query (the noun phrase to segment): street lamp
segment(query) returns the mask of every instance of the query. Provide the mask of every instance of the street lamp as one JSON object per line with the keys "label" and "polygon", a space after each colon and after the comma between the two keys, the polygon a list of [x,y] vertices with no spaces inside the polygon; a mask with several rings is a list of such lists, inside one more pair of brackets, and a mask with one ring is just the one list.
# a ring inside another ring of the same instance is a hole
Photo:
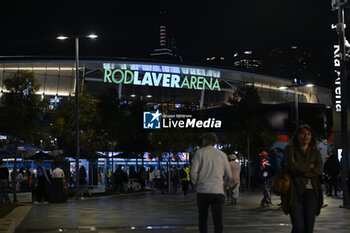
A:
{"label": "street lamp", "polygon": [[75,57],[76,81],[75,100],[76,120],[76,155],[75,159],[76,165],[76,185],[75,183],[76,191],[76,197],[77,201],[80,197],[79,192],[79,158],[80,154],[79,133],[79,128],[80,130],[79,123],[79,72],[79,38],[83,38],[86,37],[92,39],[94,39],[98,37],[98,36],[94,34],[89,34],[91,35],[83,36],[77,36],[73,37],[61,36],[56,37],[56,39],[60,40],[64,40],[71,39],[75,38]]}
{"label": "street lamp", "polygon": [[294,78],[292,84],[290,85],[284,86],[280,86],[279,89],[281,90],[285,90],[292,87],[294,88],[295,96],[295,111],[296,127],[300,126],[299,125],[299,113],[298,96],[298,87],[303,86],[309,87],[313,87],[315,85],[310,83],[308,84],[302,84],[300,79]]}

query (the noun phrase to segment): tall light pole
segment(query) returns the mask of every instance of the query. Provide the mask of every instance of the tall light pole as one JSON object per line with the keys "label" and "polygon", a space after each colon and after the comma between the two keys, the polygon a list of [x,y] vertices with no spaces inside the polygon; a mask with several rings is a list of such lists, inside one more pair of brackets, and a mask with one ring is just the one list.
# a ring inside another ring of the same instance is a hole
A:
{"label": "tall light pole", "polygon": [[345,34],[345,7],[349,7],[350,4],[348,0],[332,0],[331,3],[332,5],[332,9],[338,13],[338,22],[336,26],[336,29],[338,37],[338,51],[334,53],[334,58],[339,58],[337,65],[339,69],[335,71],[340,73],[339,77],[340,81],[337,80],[340,85],[340,92],[338,96],[341,101],[340,117],[341,127],[341,133],[342,165],[342,175],[343,197],[343,205],[342,207],[350,209],[350,195],[349,191],[350,187],[348,185],[350,181],[347,179],[350,179],[349,174],[349,135],[348,112],[350,111],[348,99],[348,91],[350,91],[349,83],[347,75],[347,71],[346,64],[349,60],[347,56],[346,48],[350,46],[346,39]]}
{"label": "tall light pole", "polygon": [[298,86],[296,85],[294,86],[295,94],[295,113],[296,125],[298,128],[299,124],[299,112],[298,97]]}
{"label": "tall light pole", "polygon": [[76,164],[76,200],[80,199],[80,194],[79,189],[80,191],[79,182],[79,166],[80,148],[79,137],[80,133],[79,118],[79,87],[80,83],[79,74],[79,37],[75,37],[75,52],[76,80],[75,98],[76,122],[76,156],[75,160]]}
{"label": "tall light pole", "polygon": [[76,85],[75,90],[75,112],[76,118],[75,116],[76,124],[76,136],[75,140],[76,150],[75,163],[76,172],[75,170],[76,176],[76,185],[75,183],[76,191],[75,196],[76,200],[80,200],[79,174],[79,169],[80,149],[79,136],[80,132],[79,119],[79,88],[80,84],[79,73],[79,38],[83,37],[87,37],[91,39],[94,39],[98,37],[98,36],[94,34],[91,34],[87,36],[78,36],[70,38],[71,37],[61,36],[60,36],[55,39],[63,40],[75,38],[75,82],[76,80],[75,85]]}

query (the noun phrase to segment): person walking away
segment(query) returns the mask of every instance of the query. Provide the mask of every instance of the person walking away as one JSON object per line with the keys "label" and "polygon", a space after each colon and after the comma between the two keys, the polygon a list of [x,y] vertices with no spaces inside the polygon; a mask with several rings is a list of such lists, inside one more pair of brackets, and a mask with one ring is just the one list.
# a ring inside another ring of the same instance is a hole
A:
{"label": "person walking away", "polygon": [[315,217],[319,215],[323,202],[323,195],[321,185],[319,180],[319,176],[322,172],[322,159],[321,154],[317,146],[317,136],[311,127],[304,123],[297,128],[285,150],[285,166],[286,172],[291,176],[291,182],[288,194],[284,196],[283,206],[282,207],[285,214],[289,214],[292,222],[292,232],[297,233],[301,232],[306,233],[312,233],[314,228]]}
{"label": "person walking away", "polygon": [[70,173],[70,188],[71,188],[75,187],[76,183],[76,176],[74,172],[72,170]]}
{"label": "person walking away", "polygon": [[188,164],[185,164],[180,173],[182,185],[182,190],[185,196],[187,196],[189,188],[190,176],[190,169],[188,168]]}
{"label": "person walking away", "polygon": [[60,166],[58,162],[55,162],[54,164],[55,168],[52,173],[52,178],[60,178],[62,181],[62,188],[66,186],[66,179],[64,171],[60,168]]}
{"label": "person walking away", "polygon": [[280,147],[276,147],[274,150],[273,154],[274,152],[274,154],[276,165],[276,167],[274,169],[278,172],[282,171],[282,162],[283,156],[282,149]]}
{"label": "person walking away", "polygon": [[149,170],[149,179],[151,191],[153,192],[155,187],[155,175],[156,171],[154,169],[152,165]]}
{"label": "person walking away", "polygon": [[270,207],[272,206],[271,197],[271,179],[273,175],[273,171],[272,167],[270,163],[268,154],[265,150],[258,154],[261,156],[260,169],[260,173],[259,177],[264,186],[263,191],[263,198],[260,205],[262,207]]}
{"label": "person walking away", "polygon": [[66,201],[65,193],[64,189],[65,185],[65,174],[63,170],[60,167],[58,162],[54,162],[55,169],[53,170],[52,175],[52,182],[54,186],[52,187],[51,192],[52,196],[50,196],[50,202],[57,202]]}
{"label": "person walking away", "polygon": [[229,186],[228,195],[228,197],[230,197],[231,204],[232,204],[236,205],[239,196],[240,176],[240,168],[241,170],[240,164],[241,163],[237,162],[237,156],[234,154],[232,154],[228,156],[229,162],[230,167],[232,176]]}
{"label": "person walking away", "polygon": [[122,192],[123,190],[123,185],[124,173],[122,169],[122,167],[123,166],[119,165],[115,172],[115,176],[116,188],[119,192]]}
{"label": "person walking away", "polygon": [[129,171],[129,178],[132,179],[137,179],[137,174],[135,170],[135,167],[134,166],[130,166]]}
{"label": "person walking away", "polygon": [[80,191],[79,198],[83,198],[84,193],[86,184],[86,181],[87,175],[85,167],[82,165],[79,170],[79,187]]}
{"label": "person walking away", "polygon": [[328,191],[327,195],[330,196],[337,196],[337,182],[340,171],[340,168],[339,161],[335,155],[334,154],[333,150],[330,150],[329,153],[329,157],[326,161],[324,165],[324,172],[326,175],[327,179]]}
{"label": "person walking away", "polygon": [[7,167],[5,165],[4,167],[3,161],[4,160],[0,159],[0,203],[6,202],[4,203],[9,204],[10,204],[10,200],[8,195],[7,190],[9,179],[9,171]]}
{"label": "person walking away", "polygon": [[162,193],[166,188],[167,190],[168,184],[167,184],[168,182],[168,172],[164,169],[166,168],[162,167],[161,172],[161,181]]}
{"label": "person walking away", "polygon": [[159,166],[156,172],[156,180],[158,191],[161,193],[163,193],[165,189],[166,185],[166,179],[165,172],[166,174],[164,167]]}
{"label": "person walking away", "polygon": [[107,173],[106,171],[107,175],[106,174],[107,178],[107,186],[110,186],[111,185],[111,181],[112,173],[110,169],[111,168],[107,168]]}
{"label": "person walking away", "polygon": [[177,167],[173,166],[172,165],[171,172],[171,181],[173,189],[173,194],[177,194],[178,185],[180,180],[179,171]]}
{"label": "person walking away", "polygon": [[49,200],[48,193],[48,184],[51,184],[51,181],[50,181],[46,172],[46,169],[42,163],[42,161],[40,160],[36,160],[35,162],[37,166],[37,182],[38,180],[37,187],[37,200],[33,203],[36,204],[40,204],[42,201],[43,196],[44,198],[44,203],[42,204],[48,204],[48,198]]}
{"label": "person walking away", "polygon": [[155,188],[157,191],[158,193],[159,191],[162,187],[162,183],[161,185],[162,181],[161,168],[159,165],[157,169],[155,172]]}
{"label": "person walking away", "polygon": [[101,186],[104,186],[104,181],[103,168],[101,167],[99,167],[98,172],[98,185],[101,184]]}
{"label": "person walking away", "polygon": [[140,169],[139,176],[139,181],[141,184],[141,190],[144,191],[146,186],[147,174],[146,170],[144,166],[143,165]]}
{"label": "person walking away", "polygon": [[197,192],[198,220],[199,229],[200,233],[207,233],[208,209],[210,205],[211,207],[215,233],[223,233],[223,219],[224,189],[229,183],[232,177],[232,176],[228,160],[226,154],[213,147],[217,142],[217,136],[213,133],[207,133],[202,136],[202,148],[196,151],[193,158],[191,170],[191,180]]}
{"label": "person walking away", "polygon": [[325,162],[323,166],[322,180],[326,189],[325,194],[328,195],[329,193],[330,188],[329,187],[329,178],[327,172],[327,162],[329,158],[329,156],[326,156],[325,158]]}
{"label": "person walking away", "polygon": [[10,184],[12,191],[15,187],[16,191],[19,189],[18,186],[18,176],[16,176],[14,175],[19,173],[19,172],[16,165],[15,167],[14,165],[14,167],[10,173]]}
{"label": "person walking away", "polygon": [[[275,162],[275,166],[272,166],[275,171],[274,170],[274,175],[279,174],[277,173],[282,173],[284,170],[284,165],[283,152],[281,148],[280,147],[276,147],[275,149],[274,147],[273,153]],[[283,199],[281,195],[280,199],[281,201],[278,205],[278,206],[282,206],[283,202]]]}
{"label": "person walking away", "polygon": [[28,191],[32,191],[33,183],[33,173],[30,167],[30,165],[27,165],[26,169],[27,185],[27,189]]}

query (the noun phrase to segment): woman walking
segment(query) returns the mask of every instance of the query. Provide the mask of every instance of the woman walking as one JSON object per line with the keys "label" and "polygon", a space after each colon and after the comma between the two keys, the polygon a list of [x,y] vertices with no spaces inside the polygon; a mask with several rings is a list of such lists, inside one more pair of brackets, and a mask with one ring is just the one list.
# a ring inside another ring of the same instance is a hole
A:
{"label": "woman walking", "polygon": [[299,126],[291,139],[289,144],[286,148],[285,158],[285,170],[290,175],[291,181],[290,188],[288,194],[283,197],[283,209],[285,213],[290,215],[293,228],[292,229],[292,233],[312,233],[313,231],[315,221],[315,217],[320,214],[320,210],[323,204],[323,195],[321,185],[319,181],[319,176],[322,172],[322,160],[320,152],[317,147],[317,138],[312,128],[308,125],[304,124]]}

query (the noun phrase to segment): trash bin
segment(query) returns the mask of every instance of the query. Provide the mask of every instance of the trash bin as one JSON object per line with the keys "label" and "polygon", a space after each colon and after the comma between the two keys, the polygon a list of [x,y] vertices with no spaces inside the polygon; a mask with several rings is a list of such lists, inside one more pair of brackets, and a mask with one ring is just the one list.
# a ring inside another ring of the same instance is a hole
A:
{"label": "trash bin", "polygon": [[51,183],[49,186],[49,202],[52,203],[66,202],[67,200],[67,195],[64,189],[63,184],[62,178],[53,178],[51,179]]}

